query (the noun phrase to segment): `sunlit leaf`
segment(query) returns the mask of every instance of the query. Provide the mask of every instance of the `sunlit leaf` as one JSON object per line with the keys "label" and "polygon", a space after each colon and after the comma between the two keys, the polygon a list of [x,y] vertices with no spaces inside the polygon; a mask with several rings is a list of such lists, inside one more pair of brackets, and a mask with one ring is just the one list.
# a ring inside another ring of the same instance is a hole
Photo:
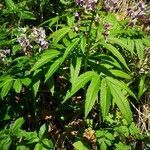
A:
{"label": "sunlit leaf", "polygon": [[81,49],[83,54],[84,54],[86,47],[87,43],[86,42],[86,38],[83,36],[81,39],[81,44],[80,42],[81,46]]}
{"label": "sunlit leaf", "polygon": [[144,47],[142,41],[138,39],[135,40],[135,45],[138,57],[140,61],[140,63],[143,61],[144,57]]}
{"label": "sunlit leaf", "polygon": [[53,144],[52,140],[48,139],[44,139],[42,140],[43,148],[42,150],[48,150],[46,149],[53,150]]}
{"label": "sunlit leaf", "polygon": [[85,118],[86,118],[93,107],[98,96],[98,92],[100,87],[100,76],[97,74],[95,74],[92,78],[91,82],[87,90],[85,104]]}
{"label": "sunlit leaf", "polygon": [[142,39],[143,44],[148,47],[150,47],[150,38],[148,37],[146,37]]}
{"label": "sunlit leaf", "polygon": [[130,51],[130,49],[128,45],[123,41],[123,39],[116,38],[112,37],[111,37],[109,38],[108,38],[110,42],[114,43],[112,44],[117,44],[118,45],[122,48],[124,48],[129,51]]}
{"label": "sunlit leaf", "polygon": [[20,19],[21,18],[25,20],[31,19],[32,20],[36,20],[36,19],[33,13],[28,11],[21,11]]}
{"label": "sunlit leaf", "polygon": [[129,70],[129,69],[124,58],[118,50],[118,49],[113,46],[113,45],[105,43],[102,43],[103,46],[108,50],[116,57],[117,57],[120,62]]}
{"label": "sunlit leaf", "polygon": [[54,32],[50,35],[48,39],[54,38],[53,39],[53,43],[57,43],[70,31],[70,27],[65,27],[63,28],[58,30]]}
{"label": "sunlit leaf", "polygon": [[82,58],[81,57],[77,57],[76,62],[76,64],[75,69],[72,63],[71,64],[70,69],[71,75],[71,79],[70,80],[72,84],[75,82],[79,74],[82,61]]}
{"label": "sunlit leaf", "polygon": [[36,132],[26,132],[28,133],[24,136],[25,138],[28,142],[26,143],[30,144],[39,142],[39,140],[38,136]]}
{"label": "sunlit leaf", "polygon": [[45,133],[46,133],[47,129],[46,124],[44,124],[40,127],[39,134],[39,138],[42,139],[43,138]]}
{"label": "sunlit leaf", "polygon": [[16,79],[14,82],[13,87],[15,89],[16,93],[20,93],[22,87],[22,83],[20,79]]}
{"label": "sunlit leaf", "polygon": [[39,68],[49,62],[54,58],[60,54],[61,53],[55,50],[50,51],[52,50],[50,50],[49,55],[45,55],[43,56],[39,59],[38,60],[34,65],[30,71],[33,71]]}
{"label": "sunlit leaf", "polygon": [[23,85],[28,86],[29,86],[31,82],[32,82],[30,78],[22,78],[24,79],[20,79]]}
{"label": "sunlit leaf", "polygon": [[5,138],[7,139],[0,140],[0,149],[3,150],[10,150],[11,145],[12,141],[13,140],[9,137]]}
{"label": "sunlit leaf", "polygon": [[36,97],[40,84],[40,80],[36,81],[33,85],[33,89],[34,95]]}
{"label": "sunlit leaf", "polygon": [[95,76],[95,72],[91,71],[87,72],[81,75],[77,78],[75,83],[72,85],[71,91],[68,91],[65,98],[63,102],[64,102],[70,98],[72,96],[80,89],[84,87],[86,83],[90,81],[92,78],[94,74]]}
{"label": "sunlit leaf", "polygon": [[37,143],[34,148],[34,150],[42,150],[43,148],[43,147],[42,143]]}
{"label": "sunlit leaf", "polygon": [[122,89],[128,92],[130,96],[131,95],[132,96],[137,100],[137,97],[135,95],[130,89],[127,84],[126,84],[122,81],[120,81],[116,79],[110,77],[106,77],[107,81],[108,80],[114,84],[118,86]]}
{"label": "sunlit leaf", "polygon": [[90,58],[94,60],[94,61],[97,60],[100,62],[104,63],[109,64],[116,67],[120,69],[122,69],[122,68],[118,60],[113,57],[109,55],[103,54],[101,54],[97,53],[99,54],[96,53],[95,55]]}
{"label": "sunlit leaf", "polygon": [[129,38],[128,39],[128,46],[132,55],[134,54],[134,50],[135,46],[134,40],[133,40]]}
{"label": "sunlit leaf", "polygon": [[29,150],[29,148],[27,146],[23,145],[18,145],[16,149],[17,150]]}
{"label": "sunlit leaf", "polygon": [[63,60],[61,61],[64,61],[71,51],[75,48],[79,41],[79,38],[77,38],[71,43],[70,44],[65,51],[64,55],[63,56]]}
{"label": "sunlit leaf", "polygon": [[75,21],[75,16],[67,16],[67,22],[68,26],[72,27]]}
{"label": "sunlit leaf", "polygon": [[108,114],[111,103],[111,95],[110,90],[108,86],[105,78],[103,78],[101,82],[100,93],[100,106],[102,114],[103,120],[105,120],[107,115]]}
{"label": "sunlit leaf", "polygon": [[16,11],[17,9],[17,8],[14,2],[12,1],[14,0],[5,0],[6,4],[8,8]]}
{"label": "sunlit leaf", "polygon": [[108,82],[109,88],[110,86],[111,93],[114,99],[114,101],[117,105],[122,113],[125,119],[126,119],[129,124],[132,122],[132,113],[129,103],[127,99],[118,86],[110,82]]}
{"label": "sunlit leaf", "polygon": [[27,146],[23,145],[18,145],[16,149],[17,150],[29,150],[29,148]]}
{"label": "sunlit leaf", "polygon": [[73,144],[73,145],[76,150],[89,150],[84,144],[83,142],[79,141],[78,141]]}
{"label": "sunlit leaf", "polygon": [[107,146],[105,142],[102,142],[100,145],[100,150],[107,150]]}
{"label": "sunlit leaf", "polygon": [[1,91],[1,97],[3,98],[7,95],[10,90],[12,86],[14,81],[12,80],[14,79],[9,79],[5,81],[4,81]]}
{"label": "sunlit leaf", "polygon": [[138,94],[138,99],[139,101],[142,95],[143,95],[146,90],[145,85],[145,76],[141,76],[139,84],[139,88],[137,89],[139,89]]}
{"label": "sunlit leaf", "polygon": [[48,71],[45,75],[45,83],[53,74],[60,66],[62,62],[62,58],[60,58],[56,60],[50,67]]}
{"label": "sunlit leaf", "polygon": [[128,74],[120,70],[112,69],[110,70],[109,70],[114,76],[126,79],[129,79],[127,80],[131,79],[131,76]]}
{"label": "sunlit leaf", "polygon": [[15,132],[16,129],[20,129],[24,123],[24,119],[22,118],[18,118],[13,124],[11,127],[11,129]]}
{"label": "sunlit leaf", "polygon": [[60,0],[61,3],[65,5],[67,5],[71,4],[71,2],[66,0]]}

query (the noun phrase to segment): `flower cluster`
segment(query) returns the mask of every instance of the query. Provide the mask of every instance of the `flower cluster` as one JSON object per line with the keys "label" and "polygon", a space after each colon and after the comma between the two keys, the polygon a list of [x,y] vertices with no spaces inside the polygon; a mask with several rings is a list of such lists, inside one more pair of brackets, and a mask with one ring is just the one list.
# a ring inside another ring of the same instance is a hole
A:
{"label": "flower cluster", "polygon": [[97,3],[98,0],[75,0],[76,4],[79,6],[83,7],[85,10],[85,12],[90,11],[92,11],[96,9]]}
{"label": "flower cluster", "polygon": [[32,45],[30,43],[29,39],[28,39],[26,34],[22,34],[18,37],[18,41],[22,48],[24,53],[27,54],[27,52],[31,47],[32,49]]}
{"label": "flower cluster", "polygon": [[30,38],[34,40],[35,42],[39,44],[42,50],[45,49],[49,48],[48,47],[48,42],[46,40],[46,36],[45,31],[42,27],[38,28],[34,27],[32,29],[32,34],[31,32]]}
{"label": "flower cluster", "polygon": [[111,26],[110,24],[105,23],[104,26],[104,30],[103,34],[105,39],[105,42],[107,42],[107,39],[109,35]]}
{"label": "flower cluster", "polygon": [[81,14],[78,12],[76,12],[75,15],[76,20],[80,20],[81,18]]}
{"label": "flower cluster", "polygon": [[118,0],[105,0],[104,3],[105,10],[108,12],[114,12],[112,11],[116,12],[118,9]]}
{"label": "flower cluster", "polygon": [[38,28],[34,27],[28,31],[27,28],[20,28],[18,29],[19,33],[21,33],[18,37],[17,39],[22,48],[22,49],[25,54],[29,54],[27,53],[33,48],[33,44],[35,43],[39,45],[39,51],[43,50],[48,48],[48,42],[46,40],[46,36],[45,31],[42,27]]}
{"label": "flower cluster", "polygon": [[128,8],[127,11],[127,16],[131,17],[131,23],[129,24],[134,25],[135,25],[139,19],[144,19],[144,18],[146,14],[145,9],[146,11],[146,6],[144,2],[139,2],[137,6],[132,8]]}
{"label": "flower cluster", "polygon": [[6,57],[11,55],[11,50],[9,49],[0,49],[0,61],[4,61],[4,60]]}
{"label": "flower cluster", "polygon": [[[84,13],[87,13],[95,10],[98,4],[98,0],[75,0],[76,5],[84,9]],[[74,28],[73,26],[73,31],[78,32],[79,30],[80,24],[80,20],[81,22],[83,12],[81,11],[79,12],[75,12],[75,14],[74,15],[77,22],[77,24]],[[99,19],[98,13],[97,15],[96,13],[95,19],[95,23],[98,23]]]}
{"label": "flower cluster", "polygon": [[146,19],[147,21],[146,12],[146,7],[147,7],[145,3],[142,1],[141,1],[137,4],[133,5],[135,4],[133,4],[129,7],[118,0],[105,0],[104,3],[104,7],[107,12],[119,12],[120,10],[124,10],[125,16],[129,16],[131,19],[130,25],[135,25],[139,19],[143,21],[141,22],[144,22],[144,24]]}

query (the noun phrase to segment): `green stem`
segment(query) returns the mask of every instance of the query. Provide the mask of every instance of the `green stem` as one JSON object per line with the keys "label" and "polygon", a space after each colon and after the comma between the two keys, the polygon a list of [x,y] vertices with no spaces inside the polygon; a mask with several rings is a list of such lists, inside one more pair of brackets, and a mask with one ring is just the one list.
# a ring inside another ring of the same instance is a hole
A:
{"label": "green stem", "polygon": [[[84,62],[84,71],[86,72],[87,71],[88,59],[90,51],[91,45],[91,40],[90,42],[91,35],[90,37],[91,34],[92,26],[96,12],[97,11],[93,11],[92,16],[91,23],[90,21],[90,26],[88,31],[87,42],[88,45],[85,57]],[[98,0],[97,5],[98,5],[100,0]],[[103,3],[103,1],[100,2]]]}
{"label": "green stem", "polygon": [[91,45],[90,38],[91,33],[90,35],[91,32],[92,26],[94,20],[95,12],[93,12],[92,19],[91,20],[89,29],[87,39],[88,48],[87,49],[84,62],[84,70],[87,71],[87,64],[90,50]]}

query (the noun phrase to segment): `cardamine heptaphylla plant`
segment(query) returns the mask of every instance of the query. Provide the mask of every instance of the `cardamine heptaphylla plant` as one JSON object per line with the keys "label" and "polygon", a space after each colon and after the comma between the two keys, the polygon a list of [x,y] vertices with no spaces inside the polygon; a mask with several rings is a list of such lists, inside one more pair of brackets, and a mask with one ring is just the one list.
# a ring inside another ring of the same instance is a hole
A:
{"label": "cardamine heptaphylla plant", "polygon": [[[147,118],[149,107],[147,103],[149,99],[149,77],[150,69],[149,56],[150,38],[143,28],[143,22],[149,19],[147,13],[148,4],[140,0],[136,0],[137,3],[120,0],[58,0],[54,1],[44,0],[38,2],[33,0],[26,1],[12,0],[5,0],[0,3],[0,117],[0,150],[5,150],[14,149],[18,150],[39,149],[69,149],[104,150],[108,149],[115,150],[119,150],[140,149],[139,145],[144,143],[147,139],[149,118]],[[137,129],[137,124],[142,130]]]}

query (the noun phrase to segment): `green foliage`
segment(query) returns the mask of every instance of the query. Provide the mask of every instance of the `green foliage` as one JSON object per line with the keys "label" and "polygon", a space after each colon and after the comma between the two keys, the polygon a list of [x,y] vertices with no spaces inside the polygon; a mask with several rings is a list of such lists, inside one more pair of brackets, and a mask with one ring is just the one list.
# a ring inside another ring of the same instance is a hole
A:
{"label": "green foliage", "polygon": [[127,141],[133,141],[137,139],[140,140],[141,138],[141,141],[144,137],[140,132],[140,130],[133,121],[131,124],[132,125],[128,125],[126,121],[127,120],[122,119],[122,118],[118,112],[117,112],[115,117],[109,114],[105,121],[105,123],[107,123],[109,127],[108,128],[104,128],[96,131],[96,135],[97,141],[100,147],[100,149],[108,149],[110,147],[116,147],[114,148],[120,150],[124,148],[125,149],[130,149],[134,146],[132,142],[127,145]]}
{"label": "green foliage", "polygon": [[110,44],[102,43],[103,46],[110,51],[113,55],[117,57],[122,64],[128,69],[129,69],[124,58],[120,53],[114,46]]}
{"label": "green foliage", "polygon": [[14,123],[9,126],[6,126],[5,129],[1,130],[0,133],[0,148],[3,150],[8,150],[13,148],[18,149],[25,149],[25,150],[29,149],[30,145],[32,144],[36,145],[34,147],[34,149],[40,148],[41,149],[53,149],[53,145],[52,141],[46,138],[45,139],[46,128],[46,124],[45,124],[41,126],[39,131],[38,134],[35,132],[27,132],[21,129],[21,128],[24,123],[24,119],[22,118],[18,118]]}
{"label": "green foliage", "polygon": [[[0,134],[0,149],[4,150],[11,149],[23,150],[36,149],[66,149],[94,149],[98,148],[102,150],[111,149],[131,149],[135,147],[137,140],[143,140],[141,132],[137,126],[138,120],[139,115],[136,111],[138,107],[141,108],[143,103],[143,97],[149,94],[150,69],[148,60],[149,56],[150,38],[147,32],[145,32],[145,26],[141,27],[141,20],[137,20],[137,24],[132,26],[128,15],[122,20],[117,17],[123,14],[107,12],[101,1],[96,4],[93,0],[91,8],[87,7],[88,0],[84,2],[84,8],[73,0],[68,1],[64,0],[51,1],[45,0],[36,1],[30,0],[6,0],[0,3],[0,103],[0,124],[2,123]],[[89,138],[91,132],[85,133],[87,127],[92,128],[92,134]],[[130,145],[130,138],[135,143]],[[130,104],[137,106],[133,108]]]}
{"label": "green foliage", "polygon": [[73,145],[76,150],[88,150],[88,148],[80,141],[78,141],[73,144]]}

